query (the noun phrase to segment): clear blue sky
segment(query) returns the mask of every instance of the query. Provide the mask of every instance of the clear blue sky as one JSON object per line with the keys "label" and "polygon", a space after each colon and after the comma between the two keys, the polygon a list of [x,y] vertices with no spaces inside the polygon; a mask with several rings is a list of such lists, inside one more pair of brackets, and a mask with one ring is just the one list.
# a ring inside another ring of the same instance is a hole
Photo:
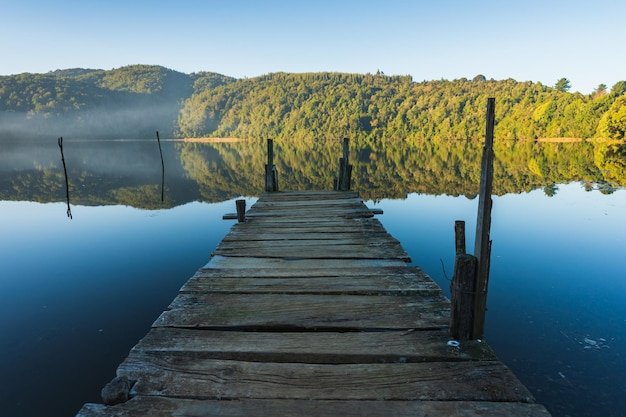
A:
{"label": "clear blue sky", "polygon": [[361,73],[381,71],[389,75],[412,75],[415,81],[442,79],[471,78],[480,73],[488,78],[538,81],[551,86],[561,77],[569,78],[573,91],[589,93],[601,83],[611,87],[615,82],[626,79],[626,1],[622,0],[500,0],[496,1],[414,0],[343,1],[339,0],[288,1],[278,0],[167,1],[157,0],[0,0],[0,76],[25,72],[44,73],[52,70],[76,67],[110,69],[132,64],[156,64],[183,72],[211,71],[239,78],[256,76],[272,72],[307,72],[330,71]]}

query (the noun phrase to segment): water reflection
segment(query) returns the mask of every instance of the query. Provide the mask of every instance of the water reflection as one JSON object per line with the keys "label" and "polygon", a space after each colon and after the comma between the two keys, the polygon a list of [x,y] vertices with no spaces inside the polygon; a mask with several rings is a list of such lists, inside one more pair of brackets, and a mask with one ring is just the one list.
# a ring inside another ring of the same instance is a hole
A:
{"label": "water reflection", "polygon": [[[163,142],[162,155],[153,141],[64,141],[71,190],[77,205],[119,204],[148,209],[172,207],[193,201],[218,202],[234,198],[240,195],[257,196],[262,189],[266,147],[263,142],[235,143],[195,143]],[[471,199],[477,195],[482,144],[470,141],[440,141],[403,144],[368,143],[354,144],[353,188],[365,198],[375,201],[387,198],[405,198],[409,193],[463,195]],[[604,143],[543,143],[507,141],[495,143],[494,194],[520,193],[542,188],[546,195],[553,196],[559,192],[558,184],[575,181],[584,183],[586,190],[597,190],[607,195],[626,184],[626,145]],[[63,169],[52,143],[32,145],[0,143],[0,171],[0,200],[53,202],[62,201]],[[276,162],[282,189],[331,189],[341,151],[340,141],[317,142],[275,144]],[[163,187],[164,164],[168,166],[167,186]],[[159,198],[159,191],[164,192],[164,199]]]}
{"label": "water reflection", "polygon": [[[0,402],[6,415],[73,415],[84,401],[99,402],[99,391],[112,377],[116,367],[189,277],[209,259],[211,251],[233,223],[221,221],[223,213],[234,212],[236,197],[258,195],[263,188],[264,142],[210,144],[163,142],[163,156],[168,172],[163,203],[161,199],[161,160],[155,141],[63,141],[75,220],[65,222],[65,194],[62,163],[56,141],[31,147],[5,143],[0,145],[0,218],[4,219],[0,242],[0,335]],[[551,144],[496,142],[495,191],[491,237],[494,241],[485,336],[502,359],[555,415],[586,416],[622,415],[626,390],[621,381],[626,369],[621,353],[626,349],[626,287],[621,264],[626,247],[626,191],[621,148],[613,143]],[[464,141],[455,143],[369,144],[354,145],[353,189],[386,213],[380,219],[388,230],[401,241],[411,256],[447,293],[449,286],[441,264],[450,276],[454,259],[454,220],[465,220],[470,249],[475,225],[481,144]],[[340,141],[329,143],[274,144],[282,189],[331,189],[341,150]]]}

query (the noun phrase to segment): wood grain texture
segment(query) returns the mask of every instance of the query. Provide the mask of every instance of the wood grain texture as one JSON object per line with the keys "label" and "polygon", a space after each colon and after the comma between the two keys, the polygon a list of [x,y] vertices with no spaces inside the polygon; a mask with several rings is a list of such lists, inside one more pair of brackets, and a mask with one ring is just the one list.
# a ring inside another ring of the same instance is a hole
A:
{"label": "wood grain texture", "polygon": [[219,331],[173,328],[154,328],[132,349],[135,354],[167,355],[186,356],[196,358],[259,361],[271,362],[345,364],[352,363],[393,363],[457,361],[498,360],[491,349],[485,342],[469,341],[461,343],[459,347],[452,347],[447,344],[450,338],[446,331],[439,330],[421,331],[351,332],[245,332]]}
{"label": "wood grain texture", "polygon": [[432,293],[438,293],[442,291],[431,281],[408,281],[402,278],[370,276],[348,277],[309,277],[299,274],[292,277],[213,277],[209,278],[194,276],[181,288],[181,293],[200,292],[243,294],[260,293],[297,294],[358,295],[426,295]]}
{"label": "wood grain texture", "polygon": [[153,327],[222,328],[226,327],[247,328],[267,328],[338,329],[407,329],[416,328],[425,329],[446,327],[449,321],[449,301],[442,296],[429,297],[415,296],[408,297],[343,295],[338,297],[333,295],[269,294],[218,294],[184,293],[177,296],[166,311],[154,322]]}
{"label": "wood grain texture", "polygon": [[136,355],[131,353],[118,369],[118,376],[124,376],[136,382],[131,393],[135,395],[148,395],[210,399],[274,398],[279,399],[337,400],[472,401],[496,401],[533,402],[533,397],[528,391],[501,362],[488,361],[368,364],[314,364],[235,361],[155,355]]}
{"label": "wood grain texture", "polygon": [[166,397],[138,396],[126,403],[110,407],[97,404],[85,404],[76,417],[169,417],[173,416],[182,417],[278,417],[316,417],[320,416],[363,417],[431,417],[435,416],[456,417],[546,417],[550,416],[542,406],[534,404],[519,403],[453,401],[328,401],[290,400],[234,400],[228,401],[210,400],[179,399]]}

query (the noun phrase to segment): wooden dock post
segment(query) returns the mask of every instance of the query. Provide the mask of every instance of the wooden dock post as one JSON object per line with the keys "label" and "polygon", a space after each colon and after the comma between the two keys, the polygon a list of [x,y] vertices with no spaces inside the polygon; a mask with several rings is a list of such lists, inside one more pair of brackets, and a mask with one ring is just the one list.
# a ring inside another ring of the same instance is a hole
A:
{"label": "wooden dock post", "polygon": [[157,130],[156,132],[157,141],[158,145],[160,154],[162,171],[161,192],[161,201],[164,202],[164,171],[165,171],[164,167],[164,163],[161,145],[160,140],[159,133]]}
{"label": "wooden dock post", "polygon": [[461,341],[472,340],[472,333],[473,329],[475,284],[477,260],[475,256],[466,254],[465,227],[465,222],[458,219],[455,223],[455,241],[456,253],[453,278],[450,284],[451,300],[450,333],[453,338]]}
{"label": "wooden dock post", "polygon": [[450,285],[451,297],[450,335],[456,340],[461,341],[474,340],[473,333],[475,318],[474,310],[475,302],[475,281],[477,266],[477,257],[467,254],[457,254],[455,260],[454,274]]}
{"label": "wooden dock post", "polygon": [[66,189],[67,209],[67,215],[71,220],[72,218],[69,191],[69,185],[67,172],[66,165],[64,157],[63,148],[63,138],[59,136],[58,141],[58,145],[60,149],[62,162],[64,171]]}
{"label": "wooden dock post", "polygon": [[236,204],[237,218],[238,222],[245,222],[246,201],[242,199],[238,199],[237,201],[236,199]]}
{"label": "wooden dock post", "polygon": [[351,181],[352,165],[349,164],[349,138],[343,138],[343,156],[339,160],[339,167],[338,176],[335,182],[335,191],[349,191],[351,186]]}
{"label": "wooden dock post", "polygon": [[493,148],[495,116],[495,98],[488,98],[486,117],[486,132],[482,158],[480,187],[474,253],[478,261],[475,288],[475,300],[473,338],[481,340],[484,336],[484,328],[488,283],[490,267],[491,242],[490,237],[491,216],[492,204],[493,162],[494,157]]}
{"label": "wooden dock post", "polygon": [[492,201],[491,197],[493,178],[493,138],[495,115],[495,98],[489,98],[487,103],[485,144],[483,150],[481,173],[479,202],[477,220],[474,256],[465,254],[465,224],[461,221],[455,221],[455,238],[456,252],[454,276],[450,287],[451,291],[452,305],[450,325],[450,332],[453,337],[459,340],[467,340],[482,339],[484,335],[484,328],[491,248],[490,233]]}
{"label": "wooden dock post", "polygon": [[267,143],[268,162],[265,167],[265,191],[270,192],[278,192],[278,186],[277,171],[274,162],[273,140],[268,138]]}

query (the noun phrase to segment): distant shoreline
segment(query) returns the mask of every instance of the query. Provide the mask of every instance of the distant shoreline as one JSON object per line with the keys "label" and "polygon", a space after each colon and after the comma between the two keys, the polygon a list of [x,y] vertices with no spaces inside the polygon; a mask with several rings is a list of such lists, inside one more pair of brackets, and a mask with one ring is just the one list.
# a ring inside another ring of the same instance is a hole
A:
{"label": "distant shoreline", "polygon": [[245,141],[245,139],[237,138],[227,138],[207,137],[200,138],[188,138],[176,139],[172,139],[172,141],[178,141],[194,143],[223,143],[240,142]]}
{"label": "distant shoreline", "polygon": [[581,138],[563,137],[554,137],[552,138],[539,138],[535,140],[538,142],[561,143],[570,143],[581,142],[585,141]]}

